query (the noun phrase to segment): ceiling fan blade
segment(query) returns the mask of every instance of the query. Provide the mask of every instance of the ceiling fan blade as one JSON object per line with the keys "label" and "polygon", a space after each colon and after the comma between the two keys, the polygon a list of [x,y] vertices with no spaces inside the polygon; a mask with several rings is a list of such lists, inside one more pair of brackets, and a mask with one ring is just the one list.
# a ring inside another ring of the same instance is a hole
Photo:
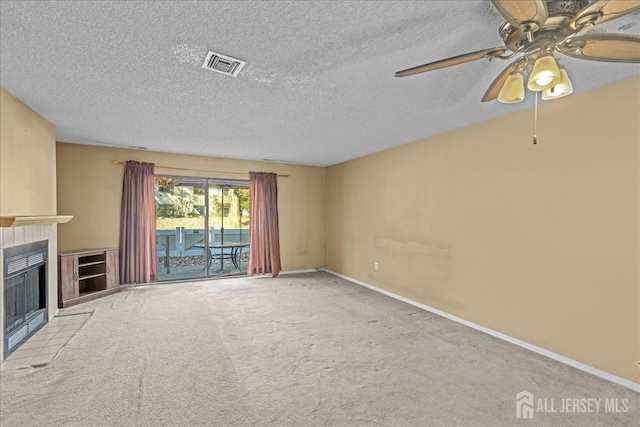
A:
{"label": "ceiling fan blade", "polygon": [[522,62],[527,60],[523,57],[522,57],[512,63],[503,70],[496,78],[491,84],[480,101],[485,102],[491,101],[497,98],[502,88],[508,77],[512,72],[516,71]]}
{"label": "ceiling fan blade", "polygon": [[545,23],[548,17],[548,9],[545,0],[521,0],[517,1],[511,0],[490,0],[499,13],[515,28],[519,28],[523,22],[534,22],[541,26]]}
{"label": "ceiling fan blade", "polygon": [[582,9],[576,16],[570,24],[572,28],[576,28],[578,24],[592,14],[602,14],[596,21],[596,24],[603,23],[621,16],[640,8],[640,2],[637,0],[628,1],[624,0],[599,0]]}
{"label": "ceiling fan blade", "polygon": [[632,35],[620,34],[588,34],[571,38],[560,46],[560,51],[564,54],[575,58],[599,61],[616,62],[640,62],[640,37]]}
{"label": "ceiling fan blade", "polygon": [[395,73],[395,77],[403,77],[447,67],[477,60],[488,56],[491,57],[500,55],[506,51],[507,47],[502,47],[496,48],[482,50],[461,55],[441,60],[404,70]]}

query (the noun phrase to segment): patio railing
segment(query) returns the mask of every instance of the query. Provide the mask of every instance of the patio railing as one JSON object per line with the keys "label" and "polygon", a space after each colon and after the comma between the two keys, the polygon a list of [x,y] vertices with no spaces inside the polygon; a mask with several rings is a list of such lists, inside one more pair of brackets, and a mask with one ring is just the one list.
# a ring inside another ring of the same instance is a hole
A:
{"label": "patio railing", "polygon": [[[186,229],[183,227],[178,227],[174,230],[156,230],[157,244],[157,256],[162,257],[178,257],[203,255],[203,249],[193,246],[197,244],[203,244],[205,239],[205,229]],[[224,229],[224,242],[242,242],[249,243],[249,229]],[[220,229],[210,228],[209,242],[222,242],[222,233]]]}

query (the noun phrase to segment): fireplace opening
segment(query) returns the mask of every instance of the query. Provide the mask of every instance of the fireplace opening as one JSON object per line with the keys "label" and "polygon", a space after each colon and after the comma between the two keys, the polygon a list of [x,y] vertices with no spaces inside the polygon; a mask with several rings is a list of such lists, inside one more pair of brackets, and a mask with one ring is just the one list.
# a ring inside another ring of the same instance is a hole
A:
{"label": "fireplace opening", "polygon": [[4,350],[5,358],[14,351],[40,329],[47,321],[47,285],[47,241],[42,241],[4,249],[4,281],[3,285],[4,295]]}

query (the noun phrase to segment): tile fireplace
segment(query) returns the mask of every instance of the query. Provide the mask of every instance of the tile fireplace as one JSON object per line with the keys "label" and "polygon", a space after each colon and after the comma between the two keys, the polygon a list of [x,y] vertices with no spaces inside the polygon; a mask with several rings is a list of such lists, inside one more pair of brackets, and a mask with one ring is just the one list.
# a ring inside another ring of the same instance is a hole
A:
{"label": "tile fireplace", "polygon": [[12,247],[4,250],[3,262],[4,276],[3,284],[4,316],[4,335],[3,344],[5,357],[9,355],[47,323],[47,311],[46,288],[47,282],[47,240]]}
{"label": "tile fireplace", "polygon": [[0,360],[4,360],[12,352],[18,349],[25,340],[55,316],[58,312],[57,303],[57,224],[43,224],[8,227],[0,227],[0,344]]}

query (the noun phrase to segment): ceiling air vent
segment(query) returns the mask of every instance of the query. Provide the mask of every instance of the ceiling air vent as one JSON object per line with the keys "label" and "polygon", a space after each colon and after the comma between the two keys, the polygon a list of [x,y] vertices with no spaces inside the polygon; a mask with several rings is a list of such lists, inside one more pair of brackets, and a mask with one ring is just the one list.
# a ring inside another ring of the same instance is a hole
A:
{"label": "ceiling air vent", "polygon": [[246,63],[245,61],[230,57],[211,51],[209,51],[203,63],[202,68],[228,75],[236,77]]}

